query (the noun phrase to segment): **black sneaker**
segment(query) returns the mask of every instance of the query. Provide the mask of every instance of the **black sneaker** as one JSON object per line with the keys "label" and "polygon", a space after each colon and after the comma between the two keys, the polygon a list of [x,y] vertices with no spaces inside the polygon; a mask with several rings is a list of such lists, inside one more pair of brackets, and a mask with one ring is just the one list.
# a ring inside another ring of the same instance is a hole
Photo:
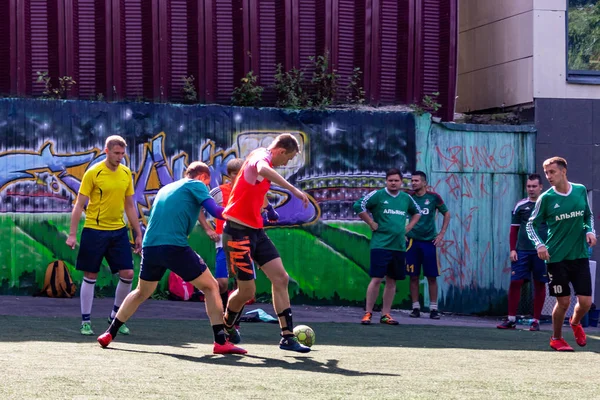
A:
{"label": "black sneaker", "polygon": [[311,351],[311,348],[307,346],[300,344],[295,336],[291,336],[293,337],[284,338],[286,337],[281,338],[280,345],[279,344],[280,349],[285,350],[294,351],[302,353],[307,353]]}
{"label": "black sneaker", "polygon": [[416,308],[415,307],[409,315],[412,318],[420,318],[420,309]]}
{"label": "black sneaker", "polygon": [[497,326],[498,329],[516,329],[516,321],[513,321],[507,320],[498,325]]}
{"label": "black sneaker", "polygon": [[439,320],[440,318],[440,314],[438,310],[431,310],[430,313],[430,319],[434,319]]}
{"label": "black sneaker", "polygon": [[229,341],[233,344],[239,344],[241,341],[241,337],[239,331],[235,327],[229,328],[225,327],[225,331],[227,335]]}

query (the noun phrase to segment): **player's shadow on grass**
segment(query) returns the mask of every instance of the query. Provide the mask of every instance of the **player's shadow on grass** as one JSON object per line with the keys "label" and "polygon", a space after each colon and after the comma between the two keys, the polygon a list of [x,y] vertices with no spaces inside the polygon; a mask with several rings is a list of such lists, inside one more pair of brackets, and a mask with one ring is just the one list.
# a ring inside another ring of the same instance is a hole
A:
{"label": "player's shadow on grass", "polygon": [[[283,359],[271,358],[253,355],[217,355],[211,354],[198,357],[189,355],[163,352],[155,352],[139,350],[115,348],[109,348],[106,350],[129,352],[145,354],[155,354],[173,357],[185,361],[201,363],[213,365],[257,368],[256,367],[274,368],[332,374],[354,377],[367,376],[383,376],[398,377],[402,375],[396,374],[365,372],[350,370],[338,366],[339,361],[334,359],[330,360],[324,363],[315,360],[311,357],[306,355],[298,356],[292,354],[285,357],[288,358],[293,358],[296,362],[289,362]],[[261,363],[244,363],[243,359],[249,359],[261,361]]]}

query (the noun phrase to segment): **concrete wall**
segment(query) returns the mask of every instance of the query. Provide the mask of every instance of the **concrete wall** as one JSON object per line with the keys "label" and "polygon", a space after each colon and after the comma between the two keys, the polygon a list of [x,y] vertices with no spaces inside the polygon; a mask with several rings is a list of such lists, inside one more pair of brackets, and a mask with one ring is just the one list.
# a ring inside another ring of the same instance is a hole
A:
{"label": "concrete wall", "polygon": [[457,112],[463,112],[529,103],[533,101],[533,11],[533,0],[459,0],[459,58],[457,92]]}

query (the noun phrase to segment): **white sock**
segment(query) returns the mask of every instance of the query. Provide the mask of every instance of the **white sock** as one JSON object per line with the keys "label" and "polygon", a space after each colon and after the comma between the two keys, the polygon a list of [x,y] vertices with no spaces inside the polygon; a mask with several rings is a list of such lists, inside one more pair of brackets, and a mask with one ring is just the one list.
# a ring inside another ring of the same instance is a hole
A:
{"label": "white sock", "polygon": [[115,297],[113,309],[109,318],[114,319],[119,309],[127,295],[131,292],[132,280],[125,279],[120,277],[115,293]]}
{"label": "white sock", "polygon": [[94,291],[96,280],[94,279],[84,278],[81,285],[80,294],[80,302],[82,318],[82,323],[86,322],[90,322],[91,318],[91,313],[94,296]]}
{"label": "white sock", "polygon": [[418,302],[414,302],[412,303],[412,307],[413,309],[417,308],[415,309],[420,309],[420,303]]}
{"label": "white sock", "polygon": [[516,322],[516,316],[510,316],[509,314],[508,319],[510,322]]}
{"label": "white sock", "polygon": [[430,307],[429,305],[430,310],[437,310],[437,302],[430,302]]}

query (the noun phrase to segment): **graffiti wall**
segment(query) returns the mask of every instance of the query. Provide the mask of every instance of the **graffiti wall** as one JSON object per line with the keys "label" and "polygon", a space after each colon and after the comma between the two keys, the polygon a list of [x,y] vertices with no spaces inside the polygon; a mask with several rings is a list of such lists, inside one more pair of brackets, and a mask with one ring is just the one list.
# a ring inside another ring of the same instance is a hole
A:
{"label": "graffiti wall", "polygon": [[510,217],[516,202],[525,196],[524,191],[526,176],[535,171],[535,131],[533,127],[493,126],[446,124],[429,126],[426,120],[420,120],[417,129],[417,168],[427,172],[430,186],[441,195],[447,204],[451,215],[451,221],[443,243],[438,252],[439,266],[441,275],[439,279],[440,295],[439,303],[442,310],[466,313],[506,313],[506,295],[510,281],[509,242]]}
{"label": "graffiti wall", "polygon": [[[416,166],[415,121],[412,115],[405,113],[369,113],[353,111],[293,111],[212,106],[180,106],[138,103],[67,102],[15,99],[1,99],[0,104],[0,236],[0,294],[33,294],[42,286],[46,265],[56,259],[64,260],[78,283],[83,276],[74,269],[77,253],[66,246],[70,215],[83,173],[94,164],[104,160],[103,145],[105,138],[112,134],[122,135],[128,142],[126,163],[134,173],[135,197],[140,224],[145,227],[154,196],[160,187],[181,178],[186,166],[194,160],[205,161],[211,168],[212,186],[227,180],[225,164],[233,157],[244,157],[255,147],[268,145],[280,132],[290,132],[299,139],[303,151],[280,172],[291,182],[311,195],[311,205],[305,208],[283,188],[272,187],[269,198],[281,216],[276,226],[268,227],[268,233],[279,249],[292,281],[290,289],[294,301],[348,304],[362,302],[368,281],[368,231],[352,211],[352,202],[372,190],[383,186],[385,170],[393,166],[411,172]],[[215,255],[214,246],[199,227],[190,236],[190,242],[212,269]],[[116,282],[105,265],[97,281],[97,290],[111,296]],[[270,292],[270,283],[260,272],[257,284],[258,292],[264,294]],[[398,302],[408,301],[408,286],[400,285]]]}

